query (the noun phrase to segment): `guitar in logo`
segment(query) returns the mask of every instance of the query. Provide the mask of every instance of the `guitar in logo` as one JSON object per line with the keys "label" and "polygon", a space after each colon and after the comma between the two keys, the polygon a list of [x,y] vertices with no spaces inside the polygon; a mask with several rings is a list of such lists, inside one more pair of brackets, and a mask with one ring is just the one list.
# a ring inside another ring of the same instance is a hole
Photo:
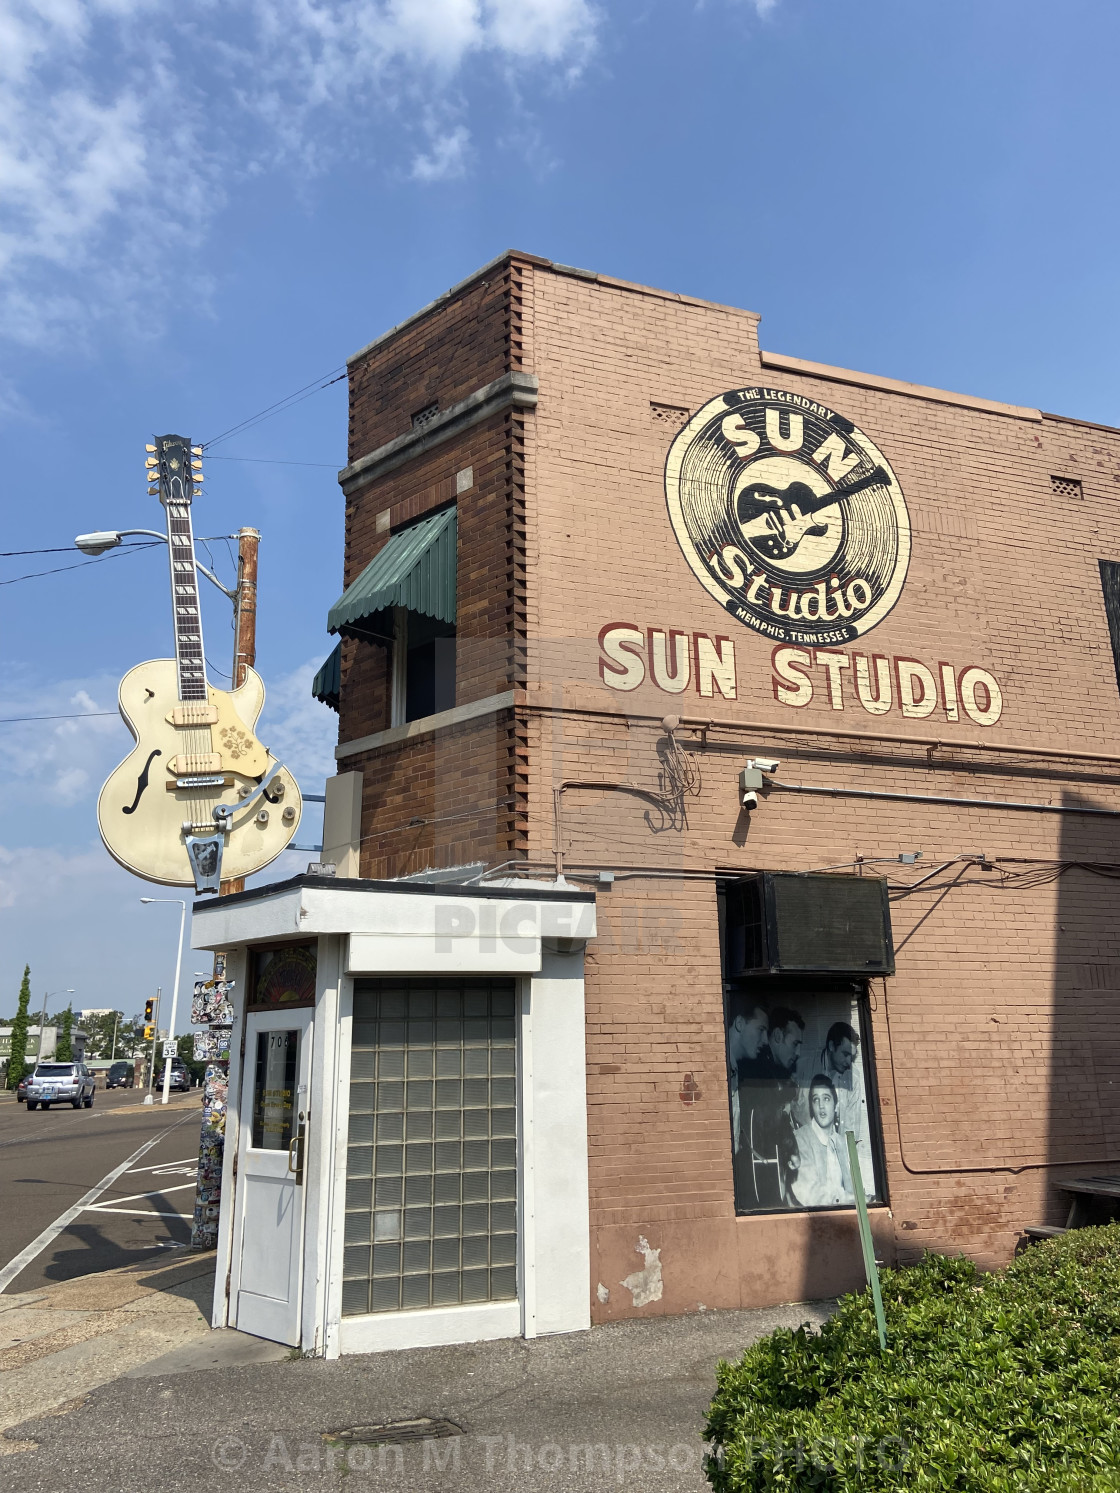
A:
{"label": "guitar in logo", "polygon": [[146,879],[171,886],[194,885],[198,891],[218,891],[220,880],[249,875],[264,868],[286,848],[298,827],[302,805],[298,787],[291,773],[274,759],[254,734],[266,693],[259,675],[250,667],[240,688],[224,692],[207,684],[191,514],[200,459],[185,437],[157,437],[149,462],[149,480],[155,482],[166,513],[176,657],[140,663],[124,676],[119,689],[120,711],[137,744],[106,781],[98,800],[98,824],[106,848],[123,867]]}
{"label": "guitar in logo", "polygon": [[879,624],[895,605],[904,583],[910,555],[910,523],[901,487],[887,459],[850,420],[816,401],[782,390],[756,386],[727,392],[707,402],[678,433],[667,455],[665,481],[670,520],[687,561],[705,589],[743,624],[776,641],[824,646],[849,642]]}

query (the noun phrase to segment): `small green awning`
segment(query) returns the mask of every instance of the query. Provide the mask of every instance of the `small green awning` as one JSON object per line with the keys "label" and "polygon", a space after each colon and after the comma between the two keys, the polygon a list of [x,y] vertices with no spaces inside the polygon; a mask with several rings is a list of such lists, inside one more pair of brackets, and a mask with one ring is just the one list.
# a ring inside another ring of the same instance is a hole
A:
{"label": "small green awning", "polygon": [[312,696],[337,711],[339,706],[341,679],[341,654],[342,648],[340,641],[315,676],[311,688]]}
{"label": "small green awning", "polygon": [[393,535],[389,541],[336,602],[328,614],[328,632],[345,634],[351,629],[361,629],[362,622],[388,607],[401,606],[452,625],[456,622],[457,521],[454,507],[435,513]]}

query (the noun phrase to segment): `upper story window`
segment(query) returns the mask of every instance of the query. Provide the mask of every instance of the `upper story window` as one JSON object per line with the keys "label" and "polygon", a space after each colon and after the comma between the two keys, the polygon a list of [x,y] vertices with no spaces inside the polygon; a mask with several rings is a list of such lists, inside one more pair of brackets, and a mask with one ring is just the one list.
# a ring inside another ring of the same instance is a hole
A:
{"label": "upper story window", "polygon": [[391,678],[391,726],[396,726],[453,708],[455,701],[456,626],[404,607],[395,607],[394,612],[394,635]]}
{"label": "upper story window", "polygon": [[454,707],[456,684],[455,648],[457,604],[457,519],[454,507],[437,511],[395,532],[331,609],[328,620],[329,631],[379,644],[390,650],[389,724],[394,727]]}

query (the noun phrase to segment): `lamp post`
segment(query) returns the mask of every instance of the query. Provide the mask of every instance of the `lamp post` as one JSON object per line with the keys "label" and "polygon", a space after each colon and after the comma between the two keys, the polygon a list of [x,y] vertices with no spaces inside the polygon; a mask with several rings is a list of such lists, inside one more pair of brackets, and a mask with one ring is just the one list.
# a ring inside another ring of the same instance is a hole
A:
{"label": "lamp post", "polygon": [[75,993],[73,989],[69,989],[53,992],[48,992],[44,994],[39,1022],[39,1033],[36,1054],[36,1065],[42,1057],[45,1016],[48,998],[65,993],[70,994]]}
{"label": "lamp post", "polygon": [[171,1063],[168,1046],[175,1038],[175,1029],[187,906],[185,899],[176,899],[143,897],[139,900],[144,904],[161,903],[177,903],[181,908],[181,915],[177,955],[168,1032],[165,1047],[162,1103],[165,1105],[169,1103]]}

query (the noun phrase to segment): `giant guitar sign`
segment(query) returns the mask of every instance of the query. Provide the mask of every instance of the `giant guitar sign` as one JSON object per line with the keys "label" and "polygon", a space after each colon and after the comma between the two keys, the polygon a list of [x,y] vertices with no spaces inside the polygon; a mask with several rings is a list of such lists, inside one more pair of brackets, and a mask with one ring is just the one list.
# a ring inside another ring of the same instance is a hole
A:
{"label": "giant guitar sign", "polygon": [[149,463],[166,514],[176,657],[139,663],[124,676],[119,689],[120,711],[137,745],[106,781],[98,802],[98,826],[109,853],[125,868],[150,881],[217,892],[221,879],[247,876],[265,867],[287,847],[299,823],[302,803],[294,777],[260,743],[254,733],[265,695],[262,679],[251,667],[240,687],[227,693],[207,683],[191,515],[201,453],[182,436],[157,437]]}

